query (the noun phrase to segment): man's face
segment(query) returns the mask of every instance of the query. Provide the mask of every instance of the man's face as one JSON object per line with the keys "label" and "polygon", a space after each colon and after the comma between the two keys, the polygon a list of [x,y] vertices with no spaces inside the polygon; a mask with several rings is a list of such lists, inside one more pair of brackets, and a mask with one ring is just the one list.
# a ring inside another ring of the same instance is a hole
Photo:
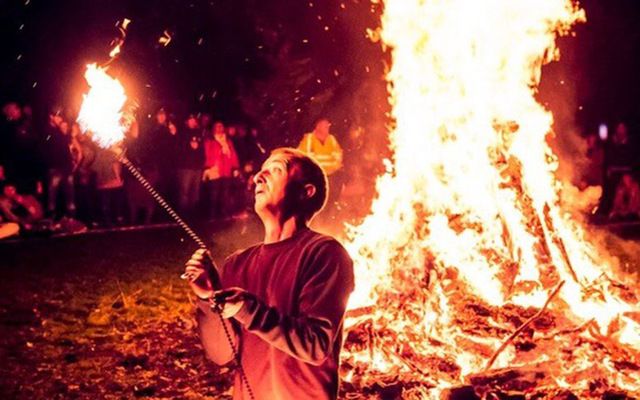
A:
{"label": "man's face", "polygon": [[17,194],[16,187],[12,185],[6,185],[3,190],[4,195],[8,198],[14,198],[16,195]]}
{"label": "man's face", "polygon": [[213,132],[215,137],[219,140],[223,140],[225,137],[225,130],[224,126],[225,125],[220,122],[216,122],[214,125]]}
{"label": "man's face", "polygon": [[327,120],[320,120],[316,125],[314,132],[319,139],[321,140],[325,140],[328,136],[330,132],[330,122]]}
{"label": "man's face", "polygon": [[50,114],[50,120],[51,124],[55,126],[59,126],[63,120],[62,116],[60,114],[56,113],[52,114]]}
{"label": "man's face", "polygon": [[628,133],[627,126],[623,123],[619,123],[616,127],[616,133],[615,131],[616,139],[619,143],[624,143],[627,141],[628,137]]}
{"label": "man's face", "polygon": [[187,127],[190,129],[197,129],[198,127],[198,120],[193,116],[192,116],[187,119]]}
{"label": "man's face", "polygon": [[158,124],[165,124],[167,117],[165,112],[158,112],[156,115],[156,120]]}
{"label": "man's face", "polygon": [[20,119],[22,113],[20,108],[17,103],[16,103],[11,102],[6,104],[3,108],[3,112],[8,121],[16,121]]}
{"label": "man's face", "polygon": [[283,211],[287,185],[289,181],[287,165],[287,158],[283,155],[272,155],[263,165],[261,170],[254,176],[255,188],[255,211],[260,215],[266,212],[274,214],[279,211]]}
{"label": "man's face", "polygon": [[69,125],[66,121],[62,121],[59,125],[59,131],[65,135],[69,133]]}

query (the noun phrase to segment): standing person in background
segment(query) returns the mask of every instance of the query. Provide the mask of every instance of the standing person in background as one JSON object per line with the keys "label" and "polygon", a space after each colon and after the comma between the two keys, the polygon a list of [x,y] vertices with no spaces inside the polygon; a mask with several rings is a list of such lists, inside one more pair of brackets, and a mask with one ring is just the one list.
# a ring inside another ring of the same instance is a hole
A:
{"label": "standing person in background", "polygon": [[211,114],[207,113],[201,113],[199,119],[199,125],[202,133],[202,137],[208,137],[212,128],[213,119]]}
{"label": "standing person in background", "polygon": [[155,120],[151,128],[146,133],[143,138],[144,156],[143,163],[148,169],[154,171],[150,173],[158,177],[157,186],[159,192],[163,195],[171,202],[175,202],[175,192],[172,191],[175,181],[175,166],[178,137],[175,124],[169,121],[168,116],[164,108],[160,108],[155,115]]}
{"label": "standing person in background", "polygon": [[[157,184],[159,177],[158,169],[150,151],[145,146],[146,141],[140,134],[149,134],[149,132],[141,133],[138,122],[134,120],[131,125],[125,136],[125,146],[127,153],[127,157],[145,176],[149,182],[153,185]],[[140,220],[143,225],[151,223],[156,205],[154,200],[142,185],[127,171],[125,178],[125,192],[127,201],[129,224],[136,225]]]}
{"label": "standing person in background", "polygon": [[178,192],[178,210],[183,214],[189,217],[194,217],[200,194],[200,189],[202,182],[202,174],[204,162],[204,148],[202,135],[198,120],[195,115],[191,114],[186,120],[185,127],[178,135],[179,142],[177,162]]}
{"label": "standing person in background", "polygon": [[76,186],[77,212],[77,217],[86,224],[90,224],[95,222],[96,215],[95,210],[95,188],[94,173],[92,166],[96,158],[97,146],[91,139],[90,132],[83,133],[79,132],[79,127],[77,123],[72,124],[72,136],[76,135],[76,139],[81,155],[78,159],[78,163],[75,169],[75,174],[74,178]]}
{"label": "standing person in background", "polygon": [[74,187],[73,164],[71,150],[71,137],[68,123],[61,117],[59,109],[54,109],[49,116],[49,123],[46,131],[45,142],[45,148],[47,163],[48,192],[47,197],[47,212],[50,218],[56,219],[57,215],[57,204],[61,187],[64,195],[64,202],[65,206],[64,210],[63,217],[74,217],[76,212]]}
{"label": "standing person in background", "polygon": [[8,102],[3,107],[2,111],[4,116],[0,130],[0,167],[6,176],[15,183],[19,192],[31,194],[41,194],[42,188],[42,168],[38,146],[38,140],[34,129],[29,111],[23,112],[27,107],[23,109],[15,102]]}
{"label": "standing person in background", "polygon": [[122,176],[122,166],[113,151],[106,149],[99,148],[96,154],[96,158],[93,164],[93,168],[96,174],[96,185],[98,200],[100,207],[101,215],[100,222],[103,227],[109,228],[116,224],[120,224],[124,221],[123,214],[123,205],[124,195],[123,190],[124,182]]}
{"label": "standing person in background", "polygon": [[246,126],[241,124],[237,126],[237,133],[233,139],[235,149],[238,155],[240,175],[237,182],[238,186],[235,193],[239,196],[238,205],[238,211],[250,211],[253,207],[253,178],[263,160],[262,154],[254,136],[249,134]]}
{"label": "standing person in background", "polygon": [[209,218],[226,218],[229,214],[229,206],[233,199],[229,197],[231,180],[235,170],[236,174],[239,166],[237,155],[232,142],[228,139],[223,122],[217,121],[213,124],[212,135],[205,139],[204,145],[205,157],[205,169],[203,173],[203,179],[208,187],[208,199],[207,210]]}
{"label": "standing person in background", "polygon": [[341,170],[343,166],[343,150],[334,135],[330,133],[331,122],[325,118],[321,118],[316,123],[313,131],[304,135],[298,147],[299,150],[316,160],[323,169],[327,175],[329,180],[329,191],[328,208],[331,209],[335,207],[343,186]]}
{"label": "standing person in background", "polygon": [[238,125],[229,125],[227,129],[227,137],[232,143],[238,159],[238,166],[237,170],[233,171],[233,175],[230,181],[229,193],[228,197],[234,200],[229,203],[229,211],[231,215],[237,215],[244,210],[246,179],[242,169],[244,162],[244,147],[242,141],[239,137],[239,129]]}
{"label": "standing person in background", "polygon": [[631,142],[627,125],[623,122],[619,122],[616,127],[613,135],[605,148],[604,160],[605,168],[605,175],[603,187],[603,194],[601,199],[599,211],[606,214],[610,213],[614,204],[615,193],[623,175],[631,173],[633,168],[637,165],[637,153],[635,147]]}

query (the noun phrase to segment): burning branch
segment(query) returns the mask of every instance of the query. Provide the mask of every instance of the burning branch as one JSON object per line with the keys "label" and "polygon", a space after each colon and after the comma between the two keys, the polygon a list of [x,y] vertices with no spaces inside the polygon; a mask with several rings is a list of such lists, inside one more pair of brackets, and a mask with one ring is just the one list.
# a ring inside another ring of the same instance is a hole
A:
{"label": "burning branch", "polygon": [[565,281],[561,281],[556,287],[550,294],[543,306],[536,314],[531,317],[526,321],[515,331],[507,338],[493,355],[488,362],[483,371],[489,370],[499,355],[520,333],[528,326],[542,315],[547,308],[551,301],[559,292],[563,285],[564,285]]}

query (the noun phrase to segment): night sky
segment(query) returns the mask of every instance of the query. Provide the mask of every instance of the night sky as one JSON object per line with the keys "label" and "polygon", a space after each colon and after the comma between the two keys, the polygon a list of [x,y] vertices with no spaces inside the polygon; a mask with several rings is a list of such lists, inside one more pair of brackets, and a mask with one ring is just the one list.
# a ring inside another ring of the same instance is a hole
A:
{"label": "night sky", "polygon": [[[130,94],[140,105],[140,113],[145,116],[159,106],[166,106],[179,117],[189,112],[207,111],[227,121],[245,121],[294,141],[318,116],[327,115],[343,130],[355,124],[373,124],[383,129],[387,109],[383,71],[386,54],[366,37],[366,29],[377,27],[382,7],[364,0],[322,1],[258,0],[156,0],[152,1],[114,0],[2,0],[1,26],[3,60],[0,73],[0,100],[16,99],[33,105],[41,114],[57,103],[73,111],[79,106],[84,83],[82,75],[87,62],[107,60],[112,40],[118,36],[117,22],[129,17],[131,21],[121,57],[114,63],[111,72],[123,80]],[[561,39],[562,61],[545,68],[540,97],[566,126],[575,124],[580,132],[593,131],[599,122],[630,121],[633,129],[638,126],[640,111],[640,7],[636,0],[589,0],[581,3],[587,13],[588,22],[575,28],[576,36]],[[158,42],[162,36],[172,38],[166,46]]]}

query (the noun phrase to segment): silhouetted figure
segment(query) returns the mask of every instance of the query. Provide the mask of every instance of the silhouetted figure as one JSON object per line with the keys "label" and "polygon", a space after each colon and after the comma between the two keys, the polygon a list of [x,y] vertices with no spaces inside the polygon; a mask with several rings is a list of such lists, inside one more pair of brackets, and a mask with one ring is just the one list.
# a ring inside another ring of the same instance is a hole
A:
{"label": "silhouetted figure", "polygon": [[186,216],[191,217],[195,214],[200,196],[200,190],[202,183],[202,175],[204,167],[204,147],[202,133],[198,120],[195,115],[190,115],[185,122],[185,126],[178,134],[178,156],[177,160],[178,202],[178,210]]}

